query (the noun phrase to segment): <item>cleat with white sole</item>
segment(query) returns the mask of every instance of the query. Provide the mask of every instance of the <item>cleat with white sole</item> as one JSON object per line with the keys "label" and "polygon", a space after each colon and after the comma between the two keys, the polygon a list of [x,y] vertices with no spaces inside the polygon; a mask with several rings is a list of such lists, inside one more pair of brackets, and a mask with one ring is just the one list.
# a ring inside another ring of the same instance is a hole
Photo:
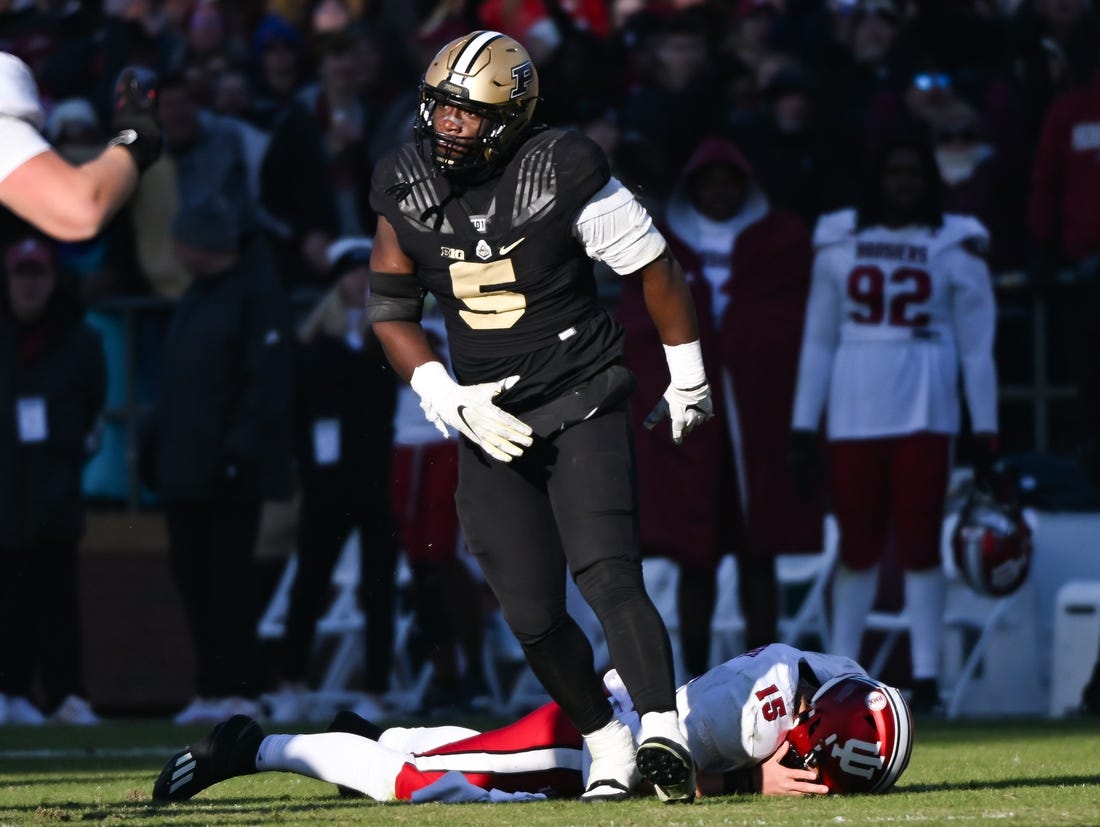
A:
{"label": "cleat with white sole", "polygon": [[694,800],[696,792],[696,777],[694,763],[690,754],[684,745],[668,738],[654,736],[645,740],[639,745],[636,757],[638,769],[642,777],[653,784],[658,798],[665,803],[690,803]]}
{"label": "cleat with white sole", "polygon": [[635,761],[635,745],[632,731],[620,721],[613,718],[606,726],[584,736],[585,746],[592,759],[586,775],[586,789],[580,796],[581,801],[597,801],[622,800],[628,797],[641,781]]}
{"label": "cleat with white sole", "polygon": [[202,741],[179,752],[168,761],[153,787],[153,800],[158,801],[180,801],[189,799],[199,792],[214,784],[229,778],[257,772],[254,759],[265,734],[256,721],[244,715],[236,715],[216,726]]}

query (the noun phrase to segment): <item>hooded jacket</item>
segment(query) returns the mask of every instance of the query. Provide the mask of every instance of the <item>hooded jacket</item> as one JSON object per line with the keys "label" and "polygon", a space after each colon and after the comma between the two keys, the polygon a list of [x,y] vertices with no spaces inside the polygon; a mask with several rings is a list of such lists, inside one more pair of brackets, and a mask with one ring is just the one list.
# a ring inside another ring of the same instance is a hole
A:
{"label": "hooded jacket", "polygon": [[59,286],[55,290],[43,318],[32,325],[19,324],[13,319],[8,301],[6,278],[0,278],[0,489],[0,545],[21,550],[44,540],[77,540],[83,531],[82,471],[93,444],[106,393],[106,371],[104,351],[99,334],[83,322],[83,312],[78,302]]}
{"label": "hooded jacket", "polygon": [[[672,251],[681,264],[695,302],[705,366],[715,402],[716,416],[676,447],[671,441],[667,426],[648,431],[640,423],[649,410],[635,405],[632,412],[637,445],[642,542],[645,552],[695,564],[714,562],[719,554],[736,550],[755,555],[820,549],[823,515],[820,503],[800,501],[784,462],[812,259],[810,231],[796,214],[771,208],[743,154],[729,141],[710,137],[700,144],[681,174],[669,204],[662,229]],[[745,172],[749,181],[745,202],[733,222],[735,230],[728,278],[714,290],[703,273],[704,264],[690,235],[694,210],[687,198],[684,185],[691,174],[710,163],[727,163]],[[657,400],[668,385],[668,371],[657,332],[647,318],[640,280],[626,280],[620,302],[619,319],[626,331],[625,362],[639,379],[635,400]],[[715,299],[725,300],[719,315],[714,313]]]}

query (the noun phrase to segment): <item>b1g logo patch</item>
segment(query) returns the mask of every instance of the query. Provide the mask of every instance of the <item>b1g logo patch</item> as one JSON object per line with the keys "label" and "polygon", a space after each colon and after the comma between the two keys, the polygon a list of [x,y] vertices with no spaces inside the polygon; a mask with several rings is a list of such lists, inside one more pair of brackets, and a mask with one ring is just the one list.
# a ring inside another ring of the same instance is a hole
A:
{"label": "b1g logo patch", "polygon": [[442,245],[440,254],[442,258],[451,260],[464,261],[465,259],[465,251],[462,249],[443,246]]}
{"label": "b1g logo patch", "polygon": [[513,87],[510,93],[512,99],[526,95],[534,77],[534,71],[530,61],[525,62],[512,68],[511,73],[513,80]]}

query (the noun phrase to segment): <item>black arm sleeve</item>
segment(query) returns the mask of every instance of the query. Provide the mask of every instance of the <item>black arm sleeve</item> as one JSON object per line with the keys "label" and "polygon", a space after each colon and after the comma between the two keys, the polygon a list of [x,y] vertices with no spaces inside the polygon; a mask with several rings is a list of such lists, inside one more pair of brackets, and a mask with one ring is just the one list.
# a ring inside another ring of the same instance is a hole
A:
{"label": "black arm sleeve", "polygon": [[368,318],[371,323],[390,321],[399,321],[420,322],[422,314],[425,290],[412,274],[381,273],[371,270],[369,274],[370,293],[368,301]]}

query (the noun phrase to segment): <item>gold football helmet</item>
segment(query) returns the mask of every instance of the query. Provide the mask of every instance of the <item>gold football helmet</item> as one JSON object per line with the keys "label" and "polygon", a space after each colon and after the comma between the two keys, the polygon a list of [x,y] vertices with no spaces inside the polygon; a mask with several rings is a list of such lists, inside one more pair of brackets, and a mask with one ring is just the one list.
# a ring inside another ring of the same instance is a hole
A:
{"label": "gold football helmet", "polygon": [[[539,92],[538,77],[529,55],[523,46],[512,38],[495,31],[476,31],[451,41],[439,51],[426,70],[420,88],[420,107],[415,129],[417,145],[423,153],[426,142],[430,143],[432,162],[443,173],[463,173],[484,169],[509,156],[531,123]],[[434,126],[434,114],[438,105],[453,106],[484,118],[476,137],[460,137],[437,131]]]}

